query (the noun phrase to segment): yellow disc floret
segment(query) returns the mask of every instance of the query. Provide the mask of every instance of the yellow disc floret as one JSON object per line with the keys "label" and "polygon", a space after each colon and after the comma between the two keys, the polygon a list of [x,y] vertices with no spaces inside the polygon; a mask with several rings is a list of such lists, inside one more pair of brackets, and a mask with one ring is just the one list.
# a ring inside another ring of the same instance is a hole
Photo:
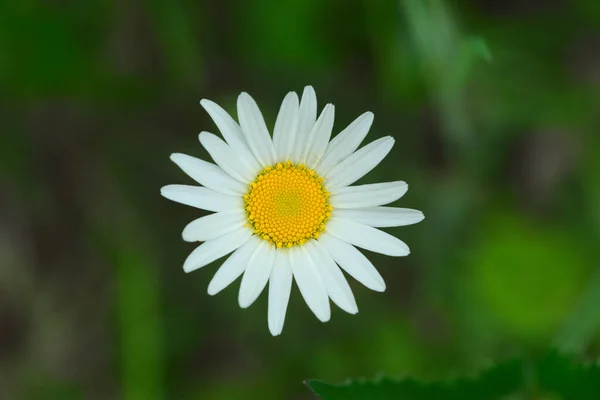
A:
{"label": "yellow disc floret", "polygon": [[245,207],[249,226],[259,237],[272,243],[278,248],[287,248],[305,243],[309,239],[318,237],[324,229],[332,209],[328,202],[329,193],[325,189],[323,185],[323,178],[319,177],[313,170],[306,168],[303,164],[295,165],[288,161],[274,166],[264,168],[250,185],[247,193],[244,197]]}

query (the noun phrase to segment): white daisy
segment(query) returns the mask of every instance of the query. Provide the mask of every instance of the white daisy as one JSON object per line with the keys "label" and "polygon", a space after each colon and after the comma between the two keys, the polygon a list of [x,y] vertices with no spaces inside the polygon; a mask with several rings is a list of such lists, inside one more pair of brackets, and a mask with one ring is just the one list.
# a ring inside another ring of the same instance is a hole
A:
{"label": "white daisy", "polygon": [[283,327],[293,279],[310,309],[323,322],[330,320],[330,299],[347,313],[356,314],[358,310],[352,291],[341,269],[370,289],[381,292],[385,290],[384,280],[372,264],[356,247],[392,256],[407,256],[410,250],[404,242],[376,228],[409,225],[421,221],[425,216],[418,210],[381,206],[400,199],[409,187],[402,181],[350,186],[378,165],[393,147],[394,138],[386,136],[358,149],[373,121],[373,113],[366,112],[330,141],[334,119],[334,105],[327,104],[317,120],[316,96],[312,87],[306,86],[299,102],[296,92],[290,92],[284,99],[277,117],[272,138],[257,104],[247,93],[240,93],[237,103],[239,124],[225,111],[212,101],[204,99],[200,103],[212,118],[226,141],[211,133],[201,132],[198,138],[217,165],[182,154],[172,154],[171,158],[186,174],[203,186],[169,185],[161,188],[161,194],[170,200],[213,212],[188,224],[183,231],[183,239],[190,242],[204,242],[193,251],[184,262],[184,272],[191,272],[233,252],[218,270],[208,287],[208,294],[215,295],[243,274],[238,299],[241,308],[250,307],[269,282],[268,301],[268,325],[272,335],[279,335]]}

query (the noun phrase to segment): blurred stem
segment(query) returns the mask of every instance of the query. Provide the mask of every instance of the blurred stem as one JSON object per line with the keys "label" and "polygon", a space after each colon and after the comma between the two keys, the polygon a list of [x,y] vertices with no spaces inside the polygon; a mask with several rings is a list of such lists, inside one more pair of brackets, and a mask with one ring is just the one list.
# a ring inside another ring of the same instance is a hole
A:
{"label": "blurred stem", "polygon": [[[179,1],[151,0],[146,3],[154,26],[157,38],[163,53],[163,58],[169,75],[175,82],[184,84],[195,83],[201,76],[201,58],[197,40],[193,28],[200,22],[197,20],[200,16],[193,7],[186,7]],[[200,23],[206,24],[207,20]]]}
{"label": "blurred stem", "polygon": [[[160,292],[156,251],[147,236],[134,207],[114,184],[107,179],[98,179],[98,185],[105,184],[102,191],[106,194],[102,201],[93,207],[98,212],[92,225],[98,230],[100,243],[114,267],[116,289],[115,293],[119,351],[115,356],[120,358],[122,392],[121,399],[130,400],[163,399],[165,392],[160,297]],[[111,205],[111,210],[106,209],[107,204]]]}
{"label": "blurred stem", "polygon": [[597,268],[594,272],[585,291],[582,296],[579,304],[555,339],[555,345],[560,351],[571,353],[579,353],[587,346],[600,325],[600,268]]}
{"label": "blurred stem", "polygon": [[469,81],[475,65],[480,60],[491,61],[492,55],[483,38],[475,36],[466,36],[462,34],[458,22],[444,0],[401,0],[407,24],[409,36],[418,57],[424,80],[427,85],[430,97],[436,105],[441,123],[441,131],[457,165],[462,165],[466,171],[477,171],[478,157],[477,141],[473,134],[473,123],[467,108],[467,97]]}
{"label": "blurred stem", "polygon": [[464,91],[467,80],[471,59],[469,52],[465,52],[465,41],[462,37],[455,21],[442,0],[402,0],[408,24],[409,32],[420,59],[421,66],[432,97],[437,104],[447,138],[452,143],[459,146],[468,141],[470,132],[470,127],[464,104]]}
{"label": "blurred stem", "polygon": [[123,398],[127,400],[139,400],[155,398],[162,398],[162,375],[161,333],[159,317],[158,283],[155,271],[152,267],[150,257],[145,256],[139,247],[132,249],[127,246],[121,246],[117,252],[116,269],[117,297],[121,344]]}
{"label": "blurred stem", "polygon": [[[586,289],[580,299],[579,304],[555,339],[555,345],[559,350],[570,353],[577,353],[584,350],[600,327],[600,265],[592,273]],[[600,163],[595,151],[600,143],[599,139],[591,139],[583,157],[585,163],[582,169],[585,175],[583,181],[587,199],[584,209],[589,213],[592,230],[593,241],[597,242],[600,238],[600,232],[598,228],[600,224],[600,190],[597,184],[597,172],[600,167]]]}

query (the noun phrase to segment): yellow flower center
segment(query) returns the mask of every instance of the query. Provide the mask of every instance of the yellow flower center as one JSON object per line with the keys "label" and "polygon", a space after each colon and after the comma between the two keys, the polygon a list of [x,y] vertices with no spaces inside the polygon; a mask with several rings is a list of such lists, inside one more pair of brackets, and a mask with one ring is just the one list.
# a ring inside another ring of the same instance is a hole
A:
{"label": "yellow flower center", "polygon": [[253,229],[256,234],[280,248],[300,245],[312,238],[317,238],[325,228],[325,224],[330,215],[332,208],[328,203],[329,194],[323,186],[323,178],[319,177],[313,170],[306,168],[303,164],[295,165],[288,161],[272,167],[265,167],[250,185],[248,192],[244,195],[245,207],[249,227]]}

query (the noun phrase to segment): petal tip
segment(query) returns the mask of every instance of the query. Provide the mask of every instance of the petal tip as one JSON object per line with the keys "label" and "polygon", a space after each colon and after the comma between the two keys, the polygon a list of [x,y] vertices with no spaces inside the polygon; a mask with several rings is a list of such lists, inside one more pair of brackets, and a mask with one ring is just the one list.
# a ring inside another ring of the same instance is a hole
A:
{"label": "petal tip", "polygon": [[182,233],[182,239],[187,242],[195,242],[196,240],[191,236],[189,232],[184,229],[184,230]]}
{"label": "petal tip", "polygon": [[374,284],[369,288],[372,290],[378,292],[385,292],[386,288],[386,286],[385,281],[381,280],[381,282],[378,282]]}
{"label": "petal tip", "polygon": [[172,162],[177,163],[183,158],[185,157],[185,155],[181,153],[171,153],[169,157]]}
{"label": "petal tip", "polygon": [[410,253],[410,249],[407,247],[402,248],[398,249],[398,251],[391,254],[390,255],[390,256],[395,257],[404,257],[409,255]]}
{"label": "petal tip", "polygon": [[240,287],[240,291],[238,295],[238,304],[240,308],[245,309],[249,307],[253,302],[253,301],[246,296],[242,295],[242,292]]}
{"label": "petal tip", "polygon": [[247,309],[251,304],[248,303],[250,302],[244,301],[239,300],[238,303],[239,307],[242,309]]}
{"label": "petal tip", "polygon": [[172,185],[166,185],[160,188],[160,194],[164,197],[168,197],[168,193]]}
{"label": "petal tip", "polygon": [[195,270],[196,268],[190,264],[184,263],[183,268],[183,269],[185,273],[189,273]]}
{"label": "petal tip", "polygon": [[206,131],[203,131],[199,133],[198,138],[201,143],[209,137],[210,133]]}
{"label": "petal tip", "polygon": [[352,299],[342,310],[352,315],[354,315],[358,313],[358,308],[356,302]]}
{"label": "petal tip", "polygon": [[283,328],[283,324],[278,321],[270,319],[268,321],[268,328],[270,332],[273,337],[281,335]]}
{"label": "petal tip", "polygon": [[208,288],[207,289],[207,294],[211,296],[213,296],[217,294],[218,292],[219,291],[215,289],[213,285],[209,284]]}
{"label": "petal tip", "polygon": [[199,103],[204,110],[210,114],[210,113],[209,109],[213,108],[214,111],[214,106],[216,106],[216,103],[208,99],[204,98],[200,100]]}
{"label": "petal tip", "polygon": [[425,218],[425,216],[421,211],[417,211],[415,214],[414,220],[413,220],[412,224],[416,224],[423,221]]}
{"label": "petal tip", "polygon": [[281,335],[281,330],[270,329],[270,332],[273,337],[276,337]]}
{"label": "petal tip", "polygon": [[284,98],[284,100],[288,99],[288,101],[293,100],[293,99],[298,100],[298,96],[296,92],[294,91],[289,91]]}
{"label": "petal tip", "polygon": [[311,99],[311,101],[316,101],[316,93],[314,89],[311,85],[308,85],[304,87],[304,88],[302,96],[302,99]]}

